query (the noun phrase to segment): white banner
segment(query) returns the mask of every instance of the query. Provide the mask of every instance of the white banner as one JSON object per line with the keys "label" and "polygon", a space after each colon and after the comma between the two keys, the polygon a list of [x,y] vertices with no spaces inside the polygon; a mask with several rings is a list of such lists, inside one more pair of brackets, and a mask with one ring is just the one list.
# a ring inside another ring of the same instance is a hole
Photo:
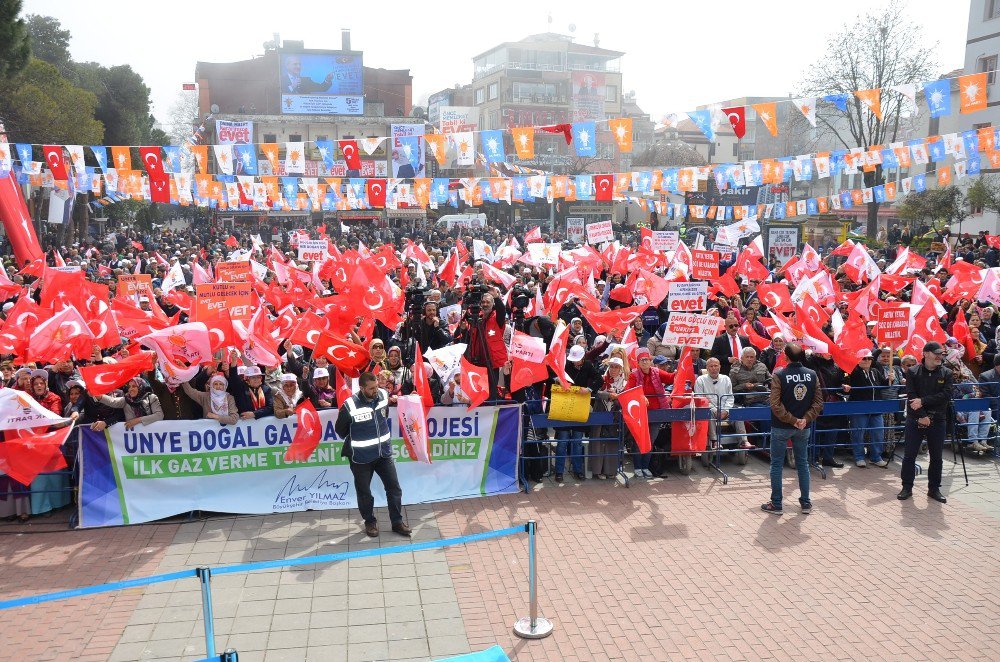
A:
{"label": "white banner", "polygon": [[696,314],[680,313],[670,313],[670,315],[663,336],[663,343],[672,345],[697,347],[703,349],[710,349],[716,337],[721,331],[724,321],[721,317]]}
{"label": "white banner", "polygon": [[708,281],[694,281],[692,282],[670,282],[668,293],[668,311],[688,312],[704,311],[707,305]]}
{"label": "white banner", "polygon": [[[321,443],[306,462],[285,462],[284,454],[294,435],[296,418],[243,420],[234,425],[220,426],[216,421],[165,421],[127,431],[120,423],[101,433],[83,428],[81,442],[80,526],[87,527],[142,523],[196,510],[252,514],[356,507],[356,493],[348,461],[340,456],[342,443],[333,431],[338,409],[320,410]],[[479,407],[470,412],[463,407],[433,407],[427,417],[432,464],[411,461],[400,438],[395,407],[389,413],[393,450],[405,504],[410,504],[516,492],[521,422],[519,406]],[[372,485],[376,507],[385,507],[385,494],[377,480]]]}
{"label": "white banner", "polygon": [[234,121],[216,120],[217,144],[254,144],[254,130],[252,121]]}
{"label": "white banner", "polygon": [[651,245],[652,251],[671,251],[676,250],[679,240],[679,231],[652,231]]}
{"label": "white banner", "polygon": [[584,227],[585,227],[584,218],[580,217],[567,217],[566,222],[566,235],[569,242],[580,244],[584,241],[585,232]]}
{"label": "white banner", "polygon": [[768,257],[776,257],[782,266],[798,253],[798,243],[799,231],[797,227],[768,227]]}
{"label": "white banner", "polygon": [[589,244],[594,245],[606,242],[610,242],[614,240],[613,228],[611,219],[588,224],[586,227],[587,240]]}
{"label": "white banner", "polygon": [[314,239],[304,239],[300,238],[298,241],[298,259],[300,262],[311,261],[324,261],[328,256],[328,242],[324,239],[312,240]]}

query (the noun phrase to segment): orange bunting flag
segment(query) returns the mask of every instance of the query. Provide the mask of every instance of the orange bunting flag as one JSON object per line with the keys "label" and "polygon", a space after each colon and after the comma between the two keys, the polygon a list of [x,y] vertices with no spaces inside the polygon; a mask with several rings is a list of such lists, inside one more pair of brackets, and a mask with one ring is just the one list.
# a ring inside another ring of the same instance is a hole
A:
{"label": "orange bunting flag", "polygon": [[445,165],[447,148],[447,137],[442,134],[425,134],[424,139],[426,143],[426,148],[437,161],[439,165]]}
{"label": "orange bunting flag", "polygon": [[988,74],[985,72],[961,76],[958,78],[961,106],[960,112],[964,114],[985,110],[987,106],[987,96]]}
{"label": "orange bunting flag", "polygon": [[778,132],[777,123],[777,106],[775,101],[766,103],[752,104],[753,108],[765,125],[772,136],[777,136]]}
{"label": "orange bunting flag", "polygon": [[938,185],[941,187],[946,187],[952,184],[951,166],[944,166],[938,169],[937,175]]}
{"label": "orange bunting flag", "polygon": [[130,148],[126,146],[112,146],[111,148],[113,165],[109,166],[119,170],[131,170],[132,168]]}
{"label": "orange bunting flag", "polygon": [[855,94],[864,106],[880,121],[882,118],[880,100],[881,88],[876,88],[872,89],[855,91]]}
{"label": "orange bunting flag", "polygon": [[518,158],[523,159],[534,159],[534,140],[533,127],[516,127],[511,129],[512,136]]}
{"label": "orange bunting flag", "polygon": [[621,152],[632,152],[632,119],[628,117],[609,119],[609,128]]}
{"label": "orange bunting flag", "polygon": [[208,145],[192,145],[190,149],[196,162],[198,172],[203,174],[208,173]]}
{"label": "orange bunting flag", "polygon": [[279,151],[277,143],[265,143],[261,145],[261,151],[270,164],[272,173],[276,173],[280,171],[279,164]]}

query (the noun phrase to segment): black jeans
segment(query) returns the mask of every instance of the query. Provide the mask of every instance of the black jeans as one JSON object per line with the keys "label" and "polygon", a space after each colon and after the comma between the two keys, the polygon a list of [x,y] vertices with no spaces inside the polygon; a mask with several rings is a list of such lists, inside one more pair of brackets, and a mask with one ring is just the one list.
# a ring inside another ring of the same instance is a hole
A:
{"label": "black jeans", "polygon": [[361,464],[350,461],[350,468],[354,477],[359,510],[366,524],[376,523],[376,518],[374,514],[374,498],[371,491],[371,482],[373,474],[377,474],[381,480],[385,488],[391,523],[394,525],[403,522],[401,507],[402,491],[398,479],[393,459],[381,457],[373,462]]}
{"label": "black jeans", "polygon": [[926,428],[919,428],[916,417],[910,415],[907,420],[905,430],[904,455],[901,472],[902,487],[912,489],[915,476],[915,463],[922,441],[926,439],[928,446],[929,459],[928,476],[928,491],[938,490],[941,484],[942,470],[942,457],[946,425],[946,418],[942,416],[932,418],[930,426]]}

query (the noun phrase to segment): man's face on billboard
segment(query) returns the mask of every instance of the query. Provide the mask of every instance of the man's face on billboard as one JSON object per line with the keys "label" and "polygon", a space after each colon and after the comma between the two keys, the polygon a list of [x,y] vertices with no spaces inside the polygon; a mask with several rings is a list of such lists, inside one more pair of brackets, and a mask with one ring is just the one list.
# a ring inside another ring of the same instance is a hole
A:
{"label": "man's face on billboard", "polygon": [[290,74],[297,77],[301,75],[301,61],[299,57],[295,56],[291,56],[286,59],[285,64],[286,71]]}

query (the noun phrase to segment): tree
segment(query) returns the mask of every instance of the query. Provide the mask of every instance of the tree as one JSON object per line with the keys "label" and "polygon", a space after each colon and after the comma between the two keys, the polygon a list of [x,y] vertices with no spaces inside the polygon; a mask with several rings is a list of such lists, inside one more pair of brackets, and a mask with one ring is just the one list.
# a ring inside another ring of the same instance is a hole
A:
{"label": "tree", "polygon": [[906,196],[898,208],[898,214],[900,218],[915,225],[928,221],[932,226],[937,222],[943,222],[949,224],[962,221],[967,215],[967,201],[966,196],[957,186],[951,186],[941,189],[930,189],[917,193],[912,193]]}
{"label": "tree", "polygon": [[1000,180],[993,176],[981,175],[968,189],[966,195],[970,206],[975,209],[987,210],[996,213],[1000,213]]}
{"label": "tree", "polygon": [[[905,121],[904,112],[908,103],[903,95],[892,90],[892,86],[915,85],[933,78],[936,67],[933,44],[928,46],[920,28],[906,17],[904,2],[893,0],[886,7],[875,9],[865,16],[859,16],[854,24],[845,26],[829,40],[826,55],[810,68],[802,83],[802,95],[810,98],[842,93],[848,96],[846,114],[828,103],[817,104],[817,128],[833,140],[838,147],[847,148],[884,145],[897,141]],[[853,92],[874,89],[881,90],[881,122],[877,119]],[[867,234],[872,239],[876,234],[879,203],[868,204]],[[869,187],[884,183],[883,168],[879,165],[872,170],[864,173],[864,186]]]}
{"label": "tree", "polygon": [[70,72],[72,60],[69,50],[70,31],[61,28],[61,23],[53,17],[31,14],[26,16],[27,27],[30,39],[31,51],[33,56],[57,67],[64,76]]}
{"label": "tree", "polygon": [[0,81],[0,117],[4,118],[12,141],[39,144],[100,144],[104,134],[104,125],[94,117],[97,101],[93,94],[78,88],[62,77],[53,65],[32,58],[26,68],[18,75],[12,78]]}
{"label": "tree", "polygon": [[98,101],[96,116],[105,125],[107,145],[146,145],[152,143],[152,131],[155,120],[150,111],[150,90],[145,84],[143,78],[127,65],[121,65],[108,68],[93,62],[74,64],[72,77],[76,85],[95,94]]}
{"label": "tree", "polygon": [[180,145],[186,144],[199,122],[199,116],[198,101],[196,93],[186,92],[180,92],[168,111],[165,128],[171,144]]}
{"label": "tree", "polygon": [[0,81],[9,79],[25,68],[28,63],[30,55],[30,46],[28,30],[24,20],[18,18],[22,8],[22,0],[0,0]]}

